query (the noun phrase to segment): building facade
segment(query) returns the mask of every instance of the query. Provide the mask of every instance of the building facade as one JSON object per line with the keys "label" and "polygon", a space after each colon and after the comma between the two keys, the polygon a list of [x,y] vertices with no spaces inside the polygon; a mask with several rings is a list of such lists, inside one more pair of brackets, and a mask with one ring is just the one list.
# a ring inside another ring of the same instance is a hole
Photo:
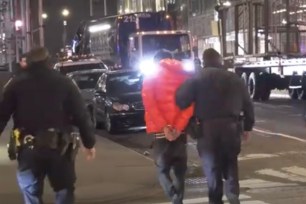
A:
{"label": "building facade", "polygon": [[137,12],[151,12],[166,11],[170,13],[176,19],[174,19],[178,30],[179,29],[187,29],[188,23],[188,9],[187,2],[190,0],[118,0],[117,7],[118,14],[125,14]]}
{"label": "building facade", "polygon": [[218,34],[218,14],[215,9],[217,4],[217,0],[188,0],[188,28],[191,32],[194,37],[194,42],[197,46],[199,54],[202,54],[205,49],[209,48],[213,48],[220,52],[221,47],[219,38]]}

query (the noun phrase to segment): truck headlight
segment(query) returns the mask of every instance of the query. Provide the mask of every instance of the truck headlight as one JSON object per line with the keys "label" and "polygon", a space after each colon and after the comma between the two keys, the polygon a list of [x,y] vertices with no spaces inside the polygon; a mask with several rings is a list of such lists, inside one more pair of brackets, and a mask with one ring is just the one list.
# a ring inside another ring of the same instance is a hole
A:
{"label": "truck headlight", "polygon": [[183,60],[183,69],[188,72],[194,72],[195,70],[195,65],[193,61],[191,60]]}
{"label": "truck headlight", "polygon": [[153,60],[146,59],[141,61],[140,61],[139,65],[139,69],[142,74],[146,76],[155,76],[158,72],[158,66],[157,64],[153,62]]}

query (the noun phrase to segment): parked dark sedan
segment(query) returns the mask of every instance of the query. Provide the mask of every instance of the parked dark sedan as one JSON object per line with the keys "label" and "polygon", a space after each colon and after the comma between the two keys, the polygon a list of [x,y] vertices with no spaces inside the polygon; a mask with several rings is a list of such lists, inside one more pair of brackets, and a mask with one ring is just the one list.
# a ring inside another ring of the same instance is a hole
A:
{"label": "parked dark sedan", "polygon": [[103,74],[100,78],[97,85],[95,92],[95,98],[94,102],[95,106],[96,120],[99,123],[104,123],[105,128],[109,133],[113,133],[119,130],[138,130],[145,129],[144,114],[144,109],[141,96],[142,78],[141,74],[139,72],[131,70],[121,70],[119,71],[109,71]]}
{"label": "parked dark sedan", "polygon": [[67,76],[73,80],[78,86],[85,101],[87,109],[88,109],[89,113],[94,124],[96,124],[94,108],[94,106],[95,88],[97,87],[97,83],[102,74],[107,70],[99,69],[93,69],[91,70],[77,71],[67,74]]}

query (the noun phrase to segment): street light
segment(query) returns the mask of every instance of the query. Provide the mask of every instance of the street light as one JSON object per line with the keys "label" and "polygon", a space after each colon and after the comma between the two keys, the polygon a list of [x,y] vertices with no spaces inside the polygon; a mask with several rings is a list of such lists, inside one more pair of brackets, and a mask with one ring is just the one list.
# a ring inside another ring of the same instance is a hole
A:
{"label": "street light", "polygon": [[62,11],[62,15],[65,17],[69,16],[70,13],[68,9],[63,9]]}
{"label": "street light", "polygon": [[70,11],[67,9],[63,9],[62,12],[62,16],[64,17],[63,24],[63,47],[65,50],[67,38],[67,22],[66,18],[70,15]]}
{"label": "street light", "polygon": [[47,13],[43,13],[42,16],[43,19],[47,19],[48,17]]}

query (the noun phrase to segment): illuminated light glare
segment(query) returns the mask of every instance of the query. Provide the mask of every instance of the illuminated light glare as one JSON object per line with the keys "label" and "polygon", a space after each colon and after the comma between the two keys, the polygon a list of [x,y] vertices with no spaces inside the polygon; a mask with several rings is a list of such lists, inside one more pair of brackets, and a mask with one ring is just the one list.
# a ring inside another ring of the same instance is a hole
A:
{"label": "illuminated light glare", "polygon": [[43,19],[47,19],[48,17],[49,16],[45,13],[43,13],[42,16]]}
{"label": "illuminated light glare", "polygon": [[62,15],[66,17],[69,16],[70,13],[68,9],[63,9],[62,14]]}
{"label": "illuminated light glare", "polygon": [[139,69],[142,74],[146,77],[153,77],[157,75],[158,71],[158,65],[154,63],[152,59],[151,60],[147,59],[146,60],[142,60],[139,64]]}
{"label": "illuminated light glare", "polygon": [[23,26],[23,22],[20,20],[16,20],[15,22],[15,26],[18,28],[22,26]]}
{"label": "illuminated light glare", "polygon": [[227,1],[223,3],[223,7],[224,6],[228,7],[231,6],[231,2],[229,1]]}
{"label": "illuminated light glare", "polygon": [[129,9],[125,9],[125,13],[129,13],[131,11]]}
{"label": "illuminated light glare", "polygon": [[183,69],[188,72],[191,72],[195,71],[195,67],[193,61],[189,60],[184,60],[183,63]]}
{"label": "illuminated light glare", "polygon": [[105,24],[101,25],[94,25],[89,27],[89,31],[90,33],[94,33],[102,31],[108,30],[112,27],[108,24]]}
{"label": "illuminated light glare", "polygon": [[281,10],[277,10],[273,12],[273,14],[277,14],[286,12],[288,10],[284,9],[279,9]]}

